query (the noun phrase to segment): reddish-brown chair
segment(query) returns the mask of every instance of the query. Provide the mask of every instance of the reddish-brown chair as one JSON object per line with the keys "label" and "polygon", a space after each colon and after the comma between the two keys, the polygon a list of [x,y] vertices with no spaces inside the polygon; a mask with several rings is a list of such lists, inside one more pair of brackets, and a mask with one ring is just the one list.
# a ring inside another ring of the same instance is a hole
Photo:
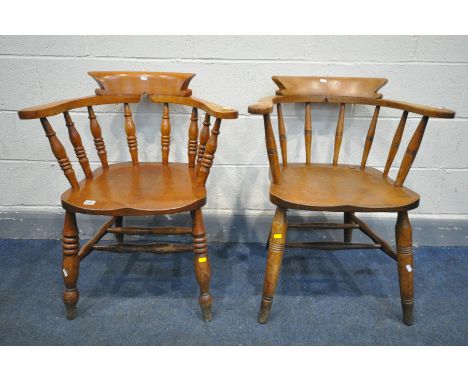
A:
{"label": "reddish-brown chair", "polygon": [[[62,271],[65,284],[64,300],[68,319],[74,319],[79,295],[77,284],[80,262],[93,251],[170,253],[193,251],[196,278],[200,289],[199,301],[205,322],[211,320],[212,299],[209,292],[210,266],[207,250],[207,243],[201,207],[206,204],[206,190],[205,185],[216,152],[218,136],[222,119],[237,119],[237,111],[191,97],[192,91],[187,87],[195,74],[183,73],[131,72],[89,72],[100,87],[93,96],[56,102],[19,111],[20,119],[39,119],[49,141],[52,151],[71,186],[61,197],[65,215],[63,234],[63,264]],[[139,162],[136,129],[129,104],[138,103],[145,93],[153,103],[162,104],[161,142],[162,162]],[[126,133],[131,162],[109,164],[100,126],[93,108],[98,105],[123,104],[122,124]],[[171,126],[169,112],[169,104],[177,104],[192,107],[188,135],[188,163],[169,163]],[[180,212],[190,212],[193,224],[185,227],[126,227],[122,225],[124,216],[176,214]],[[81,138],[68,111],[87,107],[91,132],[101,164],[96,170],[92,171]],[[66,152],[47,118],[62,113],[64,117],[70,140],[85,177],[79,181]],[[91,239],[79,249],[79,240],[76,213],[112,216]],[[183,235],[192,234],[194,244],[154,243],[137,243],[124,241],[124,235],[137,235],[141,234]],[[114,233],[117,241],[112,244],[97,244],[106,233]],[[198,110],[203,110],[205,114],[202,130],[198,133]],[[210,117],[214,117],[215,121],[210,135]]]}
{"label": "reddish-brown chair", "polygon": [[[271,172],[270,201],[277,206],[269,236],[268,253],[262,300],[258,319],[261,324],[267,322],[279,274],[285,247],[339,250],[344,249],[380,249],[397,262],[404,324],[411,325],[413,321],[413,267],[412,234],[408,211],[417,207],[419,203],[419,195],[403,185],[417,153],[429,118],[453,118],[455,113],[450,110],[385,99],[377,92],[388,80],[380,78],[275,76],[273,80],[279,88],[274,96],[268,97],[249,107],[249,113],[263,115],[267,151]],[[361,163],[357,165],[338,164],[340,148],[344,131],[346,105],[374,105],[374,113],[365,139]],[[312,164],[311,144],[312,140],[312,104],[339,104],[339,113],[334,143],[333,164]],[[372,145],[381,107],[402,110],[402,115],[391,144],[383,172],[365,165]],[[296,103],[305,104],[305,139],[306,163],[288,163],[286,133],[281,104]],[[396,235],[396,251],[359,218],[354,213],[363,212],[397,212]],[[344,242],[287,243],[286,236],[288,229],[344,229]],[[344,212],[343,224],[306,223],[287,224],[287,209]],[[395,180],[388,177],[389,171],[400,145],[409,112],[420,115],[421,119],[408,145]],[[275,104],[277,108],[278,126],[282,163],[279,162],[276,143],[270,117]],[[359,229],[371,239],[373,243],[351,243],[353,229]]]}

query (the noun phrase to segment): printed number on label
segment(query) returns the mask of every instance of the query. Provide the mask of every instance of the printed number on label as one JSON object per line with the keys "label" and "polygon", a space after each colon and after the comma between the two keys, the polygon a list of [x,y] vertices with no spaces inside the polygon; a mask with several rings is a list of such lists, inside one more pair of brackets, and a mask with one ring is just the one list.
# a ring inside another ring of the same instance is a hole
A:
{"label": "printed number on label", "polygon": [[93,205],[97,202],[94,200],[85,200],[83,204],[86,205]]}

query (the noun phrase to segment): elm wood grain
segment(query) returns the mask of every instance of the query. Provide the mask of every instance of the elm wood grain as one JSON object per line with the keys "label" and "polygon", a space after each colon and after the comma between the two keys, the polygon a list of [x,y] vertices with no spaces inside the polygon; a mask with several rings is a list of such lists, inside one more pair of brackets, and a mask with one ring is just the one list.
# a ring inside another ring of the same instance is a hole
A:
{"label": "elm wood grain", "polygon": [[273,220],[269,240],[267,260],[264,280],[261,304],[258,317],[258,322],[264,324],[268,321],[269,313],[271,309],[272,303],[278,280],[282,262],[286,240],[287,230],[287,213],[285,208],[277,207]]}
{"label": "elm wood grain", "polygon": [[212,297],[210,293],[210,281],[211,275],[210,262],[207,245],[206,232],[203,220],[202,209],[196,209],[191,211],[191,215],[193,223],[193,242],[194,262],[195,274],[199,287],[200,292],[199,299],[199,303],[202,313],[202,317],[205,322],[212,321]]}
{"label": "elm wood grain", "polygon": [[[358,78],[349,79],[349,81],[329,81],[323,77],[294,77],[273,77],[279,88],[276,96],[265,97],[248,108],[250,114],[259,114],[263,116],[265,129],[265,139],[272,177],[270,188],[270,200],[277,208],[343,212],[344,222],[340,225],[328,225],[320,223],[291,224],[292,229],[337,228],[344,229],[344,243],[287,243],[286,246],[327,249],[337,249],[378,248],[392,258],[398,260],[403,314],[403,319],[406,324],[412,324],[413,289],[412,270],[411,233],[407,211],[417,207],[419,203],[419,195],[403,186],[420,146],[429,117],[440,118],[454,118],[456,112],[443,108],[437,108],[405,102],[383,99],[377,91],[386,81]],[[283,117],[281,107],[282,103],[301,103],[306,105],[306,131],[310,104],[322,103],[337,104],[340,110],[336,131],[333,160],[332,164],[308,164],[308,140],[306,134],[306,165],[283,162],[283,166],[279,165],[274,134],[271,128],[270,115],[273,110],[273,105],[277,105],[279,134],[285,136],[280,139],[281,143],[286,142],[285,131],[281,129]],[[360,166],[337,164],[344,128],[344,108],[349,105],[360,104],[375,107],[364,145]],[[366,166],[376,131],[379,114],[382,107],[401,110],[403,113],[389,150],[384,173]],[[399,212],[396,232],[398,249],[396,254],[392,247],[363,222],[354,215],[357,211],[380,212]],[[410,112],[423,116],[407,147],[395,181],[388,178],[388,173],[399,147],[404,131],[405,123]],[[271,287],[270,294],[262,297],[262,302],[259,322],[266,322],[274,291]],[[352,243],[352,229],[357,227],[374,242],[374,244]],[[277,281],[277,272],[273,276],[268,268],[265,274],[265,283],[269,280]],[[272,228],[270,232],[267,248],[271,252]]]}
{"label": "elm wood grain", "polygon": [[71,117],[68,112],[64,112],[63,114],[69,134],[69,138],[74,148],[75,153],[84,173],[87,178],[92,178],[92,172],[86,152],[83,146],[80,134],[79,134]]}
{"label": "elm wood grain", "polygon": [[84,107],[101,105],[127,103],[138,103],[140,100],[140,95],[114,96],[116,95],[104,96],[96,96],[96,95],[79,98],[77,98],[54,102],[38,106],[26,108],[18,111],[19,119],[34,119],[52,116],[75,109]]}
{"label": "elm wood grain", "polygon": [[94,141],[96,150],[100,160],[103,168],[106,169],[108,168],[108,163],[107,154],[104,141],[102,137],[101,127],[100,126],[93,109],[91,105],[87,107],[88,113],[88,117],[90,121],[90,128]]}
{"label": "elm wood grain", "polygon": [[107,229],[107,233],[134,235],[150,234],[153,235],[177,235],[192,234],[192,227],[178,227],[174,226],[160,227],[134,227],[129,226],[125,227],[111,227]]}
{"label": "elm wood grain", "polygon": [[357,96],[373,98],[381,98],[382,94],[376,93],[389,81],[384,78],[348,77],[325,77],[303,76],[273,76],[272,79],[279,88],[275,93],[279,95],[303,95],[326,96],[338,95],[343,96]]}
{"label": "elm wood grain", "polygon": [[238,116],[238,111],[230,107],[222,106],[197,98],[193,97],[166,96],[164,95],[154,95],[150,94],[149,97],[150,101],[154,103],[169,103],[188,106],[195,107],[204,111],[211,116],[216,118],[225,119],[236,119]]}
{"label": "elm wood grain", "polygon": [[406,325],[413,325],[414,292],[414,268],[413,261],[412,238],[412,228],[409,220],[407,211],[398,212],[398,216],[395,231],[396,237],[398,270],[400,289],[401,302],[403,314],[403,320]]}
{"label": "elm wood grain", "polygon": [[[182,163],[172,163],[166,166],[155,162],[143,162],[136,166],[128,163],[111,164],[107,170],[100,168],[93,172],[93,179],[82,180],[79,184],[79,189],[69,189],[62,194],[62,205],[66,210],[83,213],[97,215],[124,216],[169,214],[178,212],[189,211],[203,206],[206,201],[206,188],[197,184],[193,168],[189,169],[187,165]],[[95,201],[95,205],[84,205],[85,200]]]}
{"label": "elm wood grain", "polygon": [[414,209],[419,205],[419,195],[405,187],[394,187],[393,182],[388,178],[384,178],[381,171],[367,167],[361,170],[358,166],[344,165],[313,164],[309,165],[290,163],[287,167],[283,167],[279,184],[272,183],[270,187],[270,200],[273,204],[285,208],[324,211],[351,212],[362,211],[386,212]]}
{"label": "elm wood grain", "polygon": [[148,94],[174,95],[181,96],[191,96],[192,90],[187,87],[196,74],[190,73],[158,72],[146,72],[142,71],[138,72],[133,71],[129,72],[101,71],[93,71],[88,73],[98,84],[100,88],[95,90],[97,95],[121,95],[136,94],[141,95],[145,93]]}
{"label": "elm wood grain", "polygon": [[79,233],[76,221],[76,214],[66,211],[65,216],[62,239],[63,260],[62,261],[62,274],[65,286],[63,297],[63,301],[66,308],[66,316],[68,320],[73,320],[76,316],[76,308],[79,298],[79,292],[76,286],[79,274],[79,264],[80,260],[78,256],[79,250]]}

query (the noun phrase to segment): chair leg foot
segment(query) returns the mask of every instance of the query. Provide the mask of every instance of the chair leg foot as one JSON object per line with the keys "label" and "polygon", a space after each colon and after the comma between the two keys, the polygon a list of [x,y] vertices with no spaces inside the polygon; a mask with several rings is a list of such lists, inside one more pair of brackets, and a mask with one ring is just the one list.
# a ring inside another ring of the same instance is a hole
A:
{"label": "chair leg foot", "polygon": [[79,241],[78,230],[76,222],[76,214],[66,211],[63,231],[62,242],[63,257],[62,264],[62,274],[65,286],[65,290],[62,298],[66,308],[66,316],[70,321],[76,317],[76,308],[79,298],[79,292],[76,286],[79,274],[79,265],[80,261],[78,256],[79,246]]}
{"label": "chair leg foot", "polygon": [[201,308],[202,314],[202,318],[204,322],[208,322],[212,320],[212,298],[210,294],[201,294],[199,298],[199,303]]}
{"label": "chair leg foot", "polygon": [[260,309],[258,316],[258,322],[264,324],[267,322],[273,299],[275,292],[283,257],[286,240],[287,226],[287,218],[285,209],[278,207],[276,210],[272,225],[270,232],[267,260],[264,281],[262,299]]}
{"label": "chair leg foot", "polygon": [[272,302],[273,298],[263,297],[262,296],[261,304],[258,316],[258,322],[261,324],[265,324],[267,323],[272,304]]}
{"label": "chair leg foot", "polygon": [[413,313],[414,307],[414,270],[413,261],[412,238],[412,230],[407,211],[398,212],[398,217],[395,232],[396,232],[397,254],[397,258],[401,303],[404,323],[409,326],[413,325],[414,319]]}
{"label": "chair leg foot", "polygon": [[402,301],[401,303],[403,315],[403,321],[406,325],[411,326],[413,325],[414,321],[413,317],[414,303],[412,302],[408,302]]}

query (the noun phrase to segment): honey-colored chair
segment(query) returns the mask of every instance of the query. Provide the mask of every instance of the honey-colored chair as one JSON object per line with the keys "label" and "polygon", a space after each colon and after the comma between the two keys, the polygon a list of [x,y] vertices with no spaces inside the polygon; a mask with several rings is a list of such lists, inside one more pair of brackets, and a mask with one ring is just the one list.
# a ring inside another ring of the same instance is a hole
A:
{"label": "honey-colored chair", "polygon": [[[334,250],[349,249],[380,249],[397,262],[404,324],[413,325],[413,267],[412,230],[407,212],[419,206],[419,195],[403,185],[420,146],[429,118],[453,118],[455,113],[450,110],[385,99],[377,91],[388,82],[385,78],[273,76],[273,80],[279,88],[274,96],[268,97],[249,107],[249,113],[263,115],[267,153],[271,172],[270,201],[277,206],[268,241],[268,253],[261,305],[258,319],[261,324],[267,322],[278,279],[285,247]],[[339,164],[339,154],[345,127],[345,109],[347,105],[366,105],[375,107],[366,138],[363,142],[363,153],[360,165]],[[312,139],[312,104],[335,104],[340,108],[334,142],[333,162],[329,164],[312,163],[311,143]],[[372,145],[381,107],[402,110],[402,115],[391,144],[383,172],[366,165]],[[281,104],[305,104],[305,163],[288,163],[286,131]],[[396,226],[396,251],[355,214],[357,212],[396,212],[398,216]],[[310,242],[306,243],[286,242],[287,229],[344,229],[344,242]],[[287,209],[341,212],[345,215],[343,224],[321,223],[294,223],[287,225]],[[408,145],[395,180],[389,178],[389,172],[400,145],[409,113],[420,115],[421,119]],[[277,112],[282,164],[278,159],[277,147],[270,116],[276,104]],[[359,229],[372,240],[372,244],[352,242],[352,229]]]}
{"label": "honey-colored chair", "polygon": [[[62,194],[61,199],[65,214],[63,234],[63,265],[62,270],[65,286],[63,298],[68,319],[74,319],[79,295],[77,284],[80,263],[93,251],[170,253],[175,252],[194,252],[195,275],[200,289],[199,303],[202,310],[203,320],[211,321],[210,268],[202,209],[206,202],[207,193],[205,186],[213,161],[222,119],[236,119],[237,111],[192,97],[188,85],[195,74],[183,73],[133,72],[89,72],[99,85],[96,95],[56,102],[19,111],[20,119],[39,119],[48,139],[52,150],[71,187]],[[130,105],[140,102],[145,93],[151,102],[162,105],[161,140],[162,162],[139,162],[137,138]],[[131,162],[109,164],[102,131],[94,111],[95,105],[123,104],[122,126],[125,130]],[[188,163],[173,163],[169,161],[171,130],[169,111],[170,103],[192,107],[188,132]],[[193,226],[179,227],[123,227],[123,216],[129,216],[175,214],[181,212],[190,212]],[[99,168],[92,170],[79,133],[69,112],[79,108],[87,108],[91,132],[101,164]],[[71,143],[85,177],[79,180],[64,148],[47,118],[59,114],[63,114]],[[76,213],[112,216],[85,245],[79,248],[79,233],[76,220]],[[167,243],[139,243],[124,241],[124,235],[137,235],[141,234],[164,235],[193,235],[193,244]],[[114,233],[117,242],[110,244],[98,244],[99,240],[107,233]],[[203,110],[206,115],[199,135],[198,110]],[[210,134],[210,117],[216,118]]]}

